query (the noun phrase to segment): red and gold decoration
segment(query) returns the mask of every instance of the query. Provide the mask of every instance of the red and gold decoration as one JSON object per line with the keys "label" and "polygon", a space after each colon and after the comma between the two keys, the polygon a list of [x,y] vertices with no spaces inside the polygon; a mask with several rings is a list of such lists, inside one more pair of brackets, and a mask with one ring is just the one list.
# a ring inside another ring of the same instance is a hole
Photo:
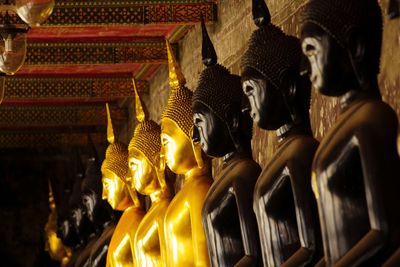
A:
{"label": "red and gold decoration", "polygon": [[[191,26],[199,22],[201,13],[207,21],[214,21],[217,15],[216,2],[207,0],[196,0],[128,1],[118,0],[114,1],[104,0],[93,1],[75,0],[56,0],[54,6],[48,1],[40,1],[52,9],[52,14],[44,21],[40,21],[40,27],[34,27],[28,32],[26,61],[15,76],[6,78],[4,96],[0,109],[0,127],[6,131],[0,139],[0,147],[20,147],[31,144],[38,146],[61,144],[80,143],[70,141],[66,136],[81,135],[84,128],[94,134],[105,127],[105,113],[102,105],[107,101],[116,109],[112,110],[116,126],[127,123],[128,106],[124,100],[133,96],[131,81],[132,74],[135,78],[138,91],[148,93],[148,81],[156,72],[160,66],[167,63],[167,55],[165,47],[165,38],[171,42],[174,53],[179,54],[176,42],[183,37]],[[19,15],[21,11],[17,14],[11,14],[10,23],[21,23],[25,19]],[[39,131],[27,138],[28,129]],[[38,25],[32,21],[32,26]],[[55,128],[58,132],[52,133]]]}

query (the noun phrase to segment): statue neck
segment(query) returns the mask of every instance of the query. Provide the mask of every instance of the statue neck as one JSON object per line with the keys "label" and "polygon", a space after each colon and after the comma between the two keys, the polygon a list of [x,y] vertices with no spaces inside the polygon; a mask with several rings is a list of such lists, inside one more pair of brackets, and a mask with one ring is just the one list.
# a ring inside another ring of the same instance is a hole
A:
{"label": "statue neck", "polygon": [[150,194],[149,196],[152,204],[155,203],[159,202],[163,199],[167,198],[169,196],[168,192],[165,191],[167,190],[165,190],[160,189]]}
{"label": "statue neck", "polygon": [[228,153],[223,157],[223,161],[224,165],[227,165],[232,162],[238,159],[248,158],[252,159],[252,152],[250,148],[248,147],[242,147],[244,148],[239,151],[235,151]]}
{"label": "statue neck", "polygon": [[205,165],[201,168],[200,169],[197,165],[184,174],[184,183],[186,183],[186,182],[196,178],[197,177],[206,176],[210,174],[210,163],[209,163],[205,161],[204,164]]}
{"label": "statue neck", "polygon": [[296,135],[312,135],[311,126],[309,120],[310,119],[306,119],[297,124],[291,123],[287,123],[283,125],[278,129],[276,130],[276,134],[278,138],[278,143],[281,144],[287,139]]}
{"label": "statue neck", "polygon": [[101,232],[107,224],[108,225],[112,220],[112,216],[111,212],[105,205],[101,205],[100,210],[97,212],[101,213],[96,217],[95,223],[94,221],[96,232]]}
{"label": "statue neck", "polygon": [[340,106],[342,110],[344,110],[348,108],[351,104],[359,100],[366,99],[381,99],[381,95],[379,89],[376,79],[375,78],[375,82],[369,84],[369,88],[363,88],[351,89],[343,95],[340,98]]}

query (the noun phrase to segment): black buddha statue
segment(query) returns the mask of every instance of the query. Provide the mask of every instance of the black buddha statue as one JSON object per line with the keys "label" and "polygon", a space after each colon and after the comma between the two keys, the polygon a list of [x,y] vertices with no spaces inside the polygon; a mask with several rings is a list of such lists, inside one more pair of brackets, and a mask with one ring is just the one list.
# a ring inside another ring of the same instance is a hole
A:
{"label": "black buddha statue", "polygon": [[209,190],[202,211],[202,219],[208,245],[211,266],[259,266],[261,262],[260,248],[256,223],[255,215],[252,209],[252,190],[262,168],[252,159],[251,149],[252,123],[249,113],[241,113],[241,104],[243,97],[243,93],[241,89],[240,77],[232,74],[224,67],[217,63],[217,57],[203,21],[202,28],[203,40],[202,51],[203,63],[207,66],[201,73],[198,85],[192,99],[194,130],[193,138],[195,142],[199,142],[202,149],[208,156],[215,158],[224,158],[223,170],[215,175],[214,183]]}
{"label": "black buddha statue", "polygon": [[322,245],[318,220],[317,208],[310,184],[312,159],[319,143],[312,136],[309,116],[310,96],[311,86],[309,80],[300,76],[301,48],[299,39],[287,35],[270,21],[271,16],[264,0],[253,0],[253,19],[258,28],[251,36],[248,47],[242,59],[242,84],[243,90],[249,101],[252,119],[260,128],[271,131],[276,131],[279,143],[278,149],[261,173],[254,189],[253,207],[256,214],[261,243],[264,266],[311,266],[318,261],[322,253]]}
{"label": "black buddha statue", "polygon": [[[94,227],[88,218],[85,212],[81,196],[82,195],[81,186],[83,178],[83,171],[77,173],[77,175],[75,179],[71,196],[69,202],[70,211],[69,212],[69,219],[71,223],[71,230],[75,232],[78,241],[77,245],[73,249],[72,256],[67,266],[81,266],[76,264],[78,259],[85,249],[88,242],[91,236],[94,235]],[[68,228],[68,225],[62,225],[64,226]]]}
{"label": "black buddha statue", "polygon": [[87,247],[92,245],[89,242],[95,234],[95,228],[93,223],[89,219],[85,210],[82,199],[82,185],[84,174],[84,168],[81,161],[80,155],[77,152],[76,156],[77,172],[73,187],[73,190],[69,201],[70,209],[70,215],[72,227],[76,233],[79,241],[73,252],[71,259],[67,266],[84,266],[83,259],[86,259],[87,257],[82,258],[84,253],[90,248]]}
{"label": "black buddha statue", "polygon": [[312,181],[313,189],[318,205],[324,248],[325,262],[321,261],[319,266],[378,266],[400,245],[400,214],[395,206],[399,201],[399,158],[396,147],[398,121],[395,112],[381,100],[377,79],[379,69],[382,38],[382,14],[377,0],[311,0],[306,6],[302,19],[302,48],[311,65],[310,79],[314,86],[321,94],[334,97],[340,97],[341,111],[336,123],[332,126],[322,140],[314,158],[312,170]]}
{"label": "black buddha statue", "polygon": [[58,218],[57,225],[57,235],[62,241],[64,245],[69,247],[72,249],[70,258],[69,259],[65,266],[74,266],[74,263],[79,253],[81,246],[80,247],[80,242],[78,238],[78,236],[72,224],[72,219],[70,215],[70,212],[69,205],[62,210],[64,211],[60,211],[60,215]]}
{"label": "black buddha statue", "polygon": [[79,245],[79,240],[77,234],[72,225],[72,220],[71,220],[69,203],[68,199],[70,198],[71,191],[67,189],[63,191],[62,199],[59,212],[57,219],[57,237],[61,239],[62,243],[66,246],[71,248],[75,250]]}
{"label": "black buddha statue", "polygon": [[86,165],[85,178],[82,183],[82,199],[86,213],[89,219],[94,225],[96,234],[92,238],[93,242],[92,246],[88,247],[82,255],[82,257],[88,266],[94,267],[99,266],[106,266],[106,260],[108,247],[116,225],[116,215],[107,201],[102,199],[102,194],[101,167],[96,150],[89,135],[89,146],[90,154]]}
{"label": "black buddha statue", "polygon": [[400,0],[389,0],[388,13],[389,18],[392,19],[398,18],[400,15]]}

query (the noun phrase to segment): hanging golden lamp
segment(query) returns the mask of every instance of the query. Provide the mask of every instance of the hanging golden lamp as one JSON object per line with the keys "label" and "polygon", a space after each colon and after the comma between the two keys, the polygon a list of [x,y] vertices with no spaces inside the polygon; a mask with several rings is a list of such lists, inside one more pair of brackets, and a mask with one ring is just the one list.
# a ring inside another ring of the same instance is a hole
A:
{"label": "hanging golden lamp", "polygon": [[19,17],[26,23],[31,27],[37,27],[44,23],[51,14],[53,10],[55,4],[55,0],[15,0],[15,10]]}
{"label": "hanging golden lamp", "polygon": [[24,24],[12,24],[10,21],[10,16],[7,10],[3,16],[3,22],[0,26],[0,71],[9,75],[14,75],[22,66],[24,62],[26,57],[27,45],[27,34],[29,27]]}

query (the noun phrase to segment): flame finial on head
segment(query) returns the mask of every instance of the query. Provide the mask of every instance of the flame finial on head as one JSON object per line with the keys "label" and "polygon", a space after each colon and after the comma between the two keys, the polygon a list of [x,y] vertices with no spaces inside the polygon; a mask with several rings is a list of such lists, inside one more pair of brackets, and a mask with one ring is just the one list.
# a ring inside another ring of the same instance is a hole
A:
{"label": "flame finial on head", "polygon": [[136,85],[135,79],[133,78],[132,77],[132,82],[134,90],[135,96],[135,105],[136,117],[139,122],[143,122],[148,120],[148,112],[146,108],[146,107],[142,101],[141,97],[139,95]]}
{"label": "flame finial on head", "polygon": [[113,144],[115,141],[115,136],[113,127],[112,122],[111,116],[108,103],[106,103],[107,119],[107,139],[110,144]]}
{"label": "flame finial on head", "polygon": [[208,34],[207,30],[203,16],[201,16],[201,20],[202,38],[202,61],[204,65],[208,67],[211,66],[216,65],[218,60],[216,52],[212,42]]}
{"label": "flame finial on head", "polygon": [[265,2],[265,0],[252,0],[252,10],[253,20],[256,26],[261,27],[267,25],[271,22],[271,17],[270,12]]}
{"label": "flame finial on head", "polygon": [[88,146],[89,158],[93,158],[93,161],[98,161],[99,158],[96,147],[93,141],[92,137],[90,133],[88,133],[88,138],[87,136],[88,142]]}
{"label": "flame finial on head", "polygon": [[173,90],[177,90],[182,87],[186,84],[186,80],[184,76],[180,67],[177,62],[173,51],[171,45],[167,39],[166,41],[167,53],[168,57],[169,75],[169,83],[172,91]]}
{"label": "flame finial on head", "polygon": [[52,181],[48,180],[49,194],[49,207],[52,212],[55,211],[56,207],[56,205],[53,192],[51,184],[51,182]]}

